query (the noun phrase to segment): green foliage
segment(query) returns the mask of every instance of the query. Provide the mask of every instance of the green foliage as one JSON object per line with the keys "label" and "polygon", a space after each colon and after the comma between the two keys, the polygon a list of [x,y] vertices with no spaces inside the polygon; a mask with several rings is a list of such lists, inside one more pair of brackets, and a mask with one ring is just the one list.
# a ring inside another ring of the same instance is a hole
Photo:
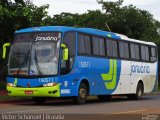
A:
{"label": "green foliage", "polygon": [[101,12],[100,10],[95,10],[97,11],[88,11],[87,13],[80,15],[78,20],[79,20],[77,23],[78,26],[81,27],[87,27],[100,29],[105,30],[106,28],[105,23],[106,19],[106,15]]}
{"label": "green foliage", "polygon": [[79,17],[79,15],[77,14],[66,13],[62,13],[59,15],[54,15],[52,19],[53,20],[52,25],[63,25],[66,26],[64,25],[71,26],[76,26],[76,23]]}
{"label": "green foliage", "polygon": [[116,2],[106,2],[102,0],[99,0],[98,3],[101,4],[102,4],[102,10],[104,10],[107,15],[116,15],[119,10],[121,10],[121,6],[123,2],[123,0],[120,0]]}
{"label": "green foliage", "polygon": [[[46,5],[38,7],[36,6],[28,0],[15,0],[15,3],[14,3],[10,0],[1,0],[0,3],[0,56],[3,56],[2,55],[2,48],[3,44],[7,42],[11,42],[14,36],[14,32],[19,29],[30,27],[39,26],[41,26],[45,17],[48,17],[46,9],[48,9],[49,5]],[[8,60],[2,61],[2,58],[0,57],[0,82],[5,79],[6,71],[7,65],[6,67],[7,61]]]}
{"label": "green foliage", "polygon": [[148,41],[153,41],[159,44],[159,37],[157,33],[157,28],[160,28],[160,22],[155,20],[154,19],[152,15],[147,11],[143,10],[141,10],[132,5],[126,6],[122,6],[123,2],[123,0],[119,0],[116,2],[107,2],[102,0],[98,0],[97,3],[102,5],[102,11],[100,10],[90,10],[83,14],[62,13],[60,14],[55,15],[52,17],[47,15],[47,13],[46,9],[48,9],[49,5],[45,5],[38,7],[36,6],[28,0],[15,0],[15,3],[11,2],[11,0],[1,0],[0,3],[0,39],[6,42],[7,42],[12,39],[13,39],[13,35],[14,31],[20,29],[24,28],[37,26],[54,25],[58,26],[59,25],[81,27],[90,27],[104,30],[108,30],[107,26],[106,28],[106,24],[110,26],[111,31],[127,35],[127,36],[132,38],[145,40]]}
{"label": "green foliage", "polygon": [[98,4],[101,4],[102,6],[103,11],[99,10],[90,10],[83,14],[82,14],[62,13],[57,15],[52,16],[54,17],[47,16],[43,21],[43,25],[62,25],[67,26],[84,27],[88,27],[95,28],[108,31],[108,27],[107,29],[106,24],[109,26],[112,32],[120,33],[129,36],[127,37],[148,41],[152,41],[159,45],[160,37],[160,35],[159,37],[156,30],[160,27],[160,22],[155,20],[151,14],[147,11],[139,9],[132,5],[126,6],[122,6],[124,0],[120,0],[116,2],[106,2],[102,0],[98,0]]}
{"label": "green foliage", "polygon": [[[46,11],[49,7],[49,5],[45,5],[38,7],[35,5],[29,0],[15,0],[15,4],[10,0],[0,0],[0,57],[2,54],[2,47],[3,43],[10,42],[13,38],[14,37],[14,33],[16,30],[29,27],[40,26],[52,25],[53,26],[67,26],[82,27],[86,27],[95,28],[108,31],[106,24],[110,27],[111,31],[114,32],[126,35],[131,38],[133,38],[147,41],[151,41],[156,43],[159,48],[160,44],[160,37],[157,32],[157,29],[160,28],[160,21],[155,20],[151,14],[147,11],[139,9],[132,5],[125,6],[121,6],[123,5],[123,0],[119,0],[116,2],[107,2],[103,0],[98,0],[97,3],[102,5],[102,11],[100,10],[88,10],[86,13],[82,14],[63,13],[55,15],[52,17],[47,15],[47,11]],[[6,74],[7,74],[6,65],[7,62],[5,60],[4,62],[0,61],[0,88],[5,90],[5,82],[2,82],[1,80],[5,80]]]}
{"label": "green foliage", "polygon": [[157,40],[158,35],[156,31],[157,29],[155,23],[156,22],[153,18],[153,17],[148,11],[142,10],[139,9],[132,5],[126,6],[122,6],[123,1],[121,0],[120,0],[117,2],[105,2],[102,0],[97,3],[102,4],[102,7],[105,12],[106,16],[107,16],[107,20],[106,20],[112,31],[115,32],[127,35],[127,36],[132,38],[144,40],[149,41],[155,41],[156,38]]}
{"label": "green foliage", "polygon": [[[57,25],[55,26],[60,25],[66,26],[83,27],[90,27],[100,29],[106,30],[105,22],[106,18],[106,15],[101,12],[103,11],[97,10],[93,11],[87,11],[87,13],[81,14],[76,14],[66,13],[62,13],[58,15],[54,15],[51,19],[51,17],[48,17],[44,19],[43,25]],[[103,22],[100,22],[101,21]]]}
{"label": "green foliage", "polygon": [[6,42],[11,41],[9,40],[13,39],[13,34],[16,30],[28,27],[39,26],[40,26],[43,20],[43,18],[47,17],[47,13],[46,10],[50,6],[46,5],[38,7],[34,5],[29,1],[25,2],[22,0],[15,0],[15,3],[12,2],[8,0],[2,0],[0,3],[0,35],[0,39]]}
{"label": "green foliage", "polygon": [[55,15],[52,17],[47,15],[47,11],[46,10],[48,9],[49,5],[45,5],[38,7],[35,5],[29,0],[15,0],[15,4],[10,0],[1,0],[0,3],[0,43],[1,41],[0,48],[0,55],[1,55],[3,43],[8,42],[9,42],[13,39],[14,31],[24,28],[38,26],[52,25],[59,26],[67,26],[84,27],[88,27],[95,28],[108,31],[106,24],[110,27],[111,31],[114,32],[126,35],[131,38],[139,39],[142,40],[155,42],[159,47],[160,45],[160,36],[158,35],[156,30],[160,27],[160,22],[155,20],[151,14],[147,11],[139,9],[132,5],[125,6],[121,6],[123,5],[123,0],[119,0],[116,2],[107,2],[103,0],[98,0],[97,3],[102,5],[102,11],[100,10],[88,10],[86,13],[82,14],[63,13]]}

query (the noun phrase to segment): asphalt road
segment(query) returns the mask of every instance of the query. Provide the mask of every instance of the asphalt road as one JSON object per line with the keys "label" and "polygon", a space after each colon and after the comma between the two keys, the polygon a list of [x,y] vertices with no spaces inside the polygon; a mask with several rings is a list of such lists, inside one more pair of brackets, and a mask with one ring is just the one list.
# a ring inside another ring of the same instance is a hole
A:
{"label": "asphalt road", "polygon": [[[12,114],[25,114],[23,113],[32,114],[64,114],[75,115],[79,114],[80,117],[84,116],[88,117],[91,116],[96,119],[96,116],[99,115],[104,118],[104,117],[108,117],[115,118],[112,116],[121,116],[124,120],[123,115],[129,115],[132,117],[135,115],[141,115],[138,117],[142,120],[142,116],[145,114],[160,114],[160,96],[158,95],[151,95],[149,96],[144,96],[142,100],[137,100],[139,101],[133,100],[128,100],[125,98],[115,98],[110,101],[102,103],[103,102],[100,102],[96,99],[92,100],[88,100],[86,104],[84,105],[75,105],[71,102],[73,101],[49,101],[43,105],[35,105],[34,102],[30,101],[26,102],[6,103],[0,103],[0,114],[5,114],[3,113]],[[156,118],[159,118],[155,120],[159,120],[160,119],[160,115]]]}

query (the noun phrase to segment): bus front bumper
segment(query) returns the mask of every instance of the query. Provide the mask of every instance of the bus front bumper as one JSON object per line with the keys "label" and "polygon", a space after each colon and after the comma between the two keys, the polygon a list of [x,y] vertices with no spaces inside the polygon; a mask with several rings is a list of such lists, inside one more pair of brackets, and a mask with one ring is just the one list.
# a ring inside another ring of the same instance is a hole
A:
{"label": "bus front bumper", "polygon": [[31,97],[60,97],[60,86],[58,83],[56,86],[50,87],[46,87],[30,88],[25,88],[13,87],[7,86],[8,95],[11,96],[21,96],[28,97],[26,96]]}

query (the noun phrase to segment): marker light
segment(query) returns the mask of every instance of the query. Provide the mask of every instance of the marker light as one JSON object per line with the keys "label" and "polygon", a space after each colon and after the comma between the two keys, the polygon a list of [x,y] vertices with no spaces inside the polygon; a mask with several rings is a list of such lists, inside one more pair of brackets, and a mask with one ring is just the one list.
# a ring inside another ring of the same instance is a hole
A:
{"label": "marker light", "polygon": [[49,83],[43,84],[43,87],[47,87],[56,86],[58,84],[56,83],[52,82],[54,83]]}

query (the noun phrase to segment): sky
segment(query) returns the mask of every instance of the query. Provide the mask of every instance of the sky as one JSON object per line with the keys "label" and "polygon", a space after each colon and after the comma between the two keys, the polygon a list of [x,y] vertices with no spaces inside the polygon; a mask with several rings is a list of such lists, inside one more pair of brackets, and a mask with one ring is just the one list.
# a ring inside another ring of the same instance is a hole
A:
{"label": "sky", "polygon": [[[80,13],[80,14],[83,13],[87,12],[87,10],[91,10],[102,9],[102,6],[96,2],[98,1],[96,0],[31,0],[35,5],[39,6],[47,4],[49,4],[48,14],[52,16],[56,14],[59,14],[63,12]],[[128,5],[132,4],[138,8],[149,11],[154,17],[155,19],[160,21],[160,0],[124,0],[123,5]],[[103,0],[106,1],[110,1],[114,2],[119,0]]]}

